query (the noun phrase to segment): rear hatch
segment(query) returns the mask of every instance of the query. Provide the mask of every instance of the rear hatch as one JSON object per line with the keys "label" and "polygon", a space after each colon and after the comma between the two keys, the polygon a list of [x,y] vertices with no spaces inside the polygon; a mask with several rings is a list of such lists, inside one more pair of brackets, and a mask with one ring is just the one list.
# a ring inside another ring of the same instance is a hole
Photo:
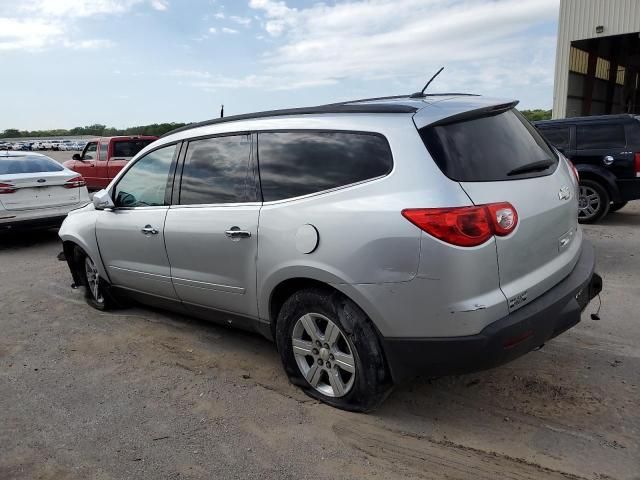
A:
{"label": "rear hatch", "polygon": [[578,228],[576,182],[568,162],[546,143],[532,125],[513,108],[514,104],[505,104],[489,108],[485,107],[457,114],[431,123],[420,129],[420,133],[431,155],[445,175],[459,183],[475,205],[509,202],[519,215],[516,230],[504,237],[495,236],[499,271],[500,287],[508,300],[510,310],[514,310],[530,302],[557,284],[571,272],[580,254],[581,232]]}
{"label": "rear hatch", "polygon": [[71,205],[80,202],[80,187],[75,183],[67,183],[72,179],[79,176],[78,174],[65,169],[56,162],[46,157],[34,156],[18,156],[12,157],[0,158],[0,182],[3,186],[0,197],[0,202],[6,210],[26,210]]}

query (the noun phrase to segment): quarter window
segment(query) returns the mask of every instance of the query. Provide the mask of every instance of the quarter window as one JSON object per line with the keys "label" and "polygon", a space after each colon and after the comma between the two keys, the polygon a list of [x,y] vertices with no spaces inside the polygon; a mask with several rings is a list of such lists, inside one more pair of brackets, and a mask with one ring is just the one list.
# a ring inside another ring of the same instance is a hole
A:
{"label": "quarter window", "polygon": [[570,127],[555,127],[553,128],[545,128],[540,130],[544,137],[553,145],[558,148],[565,148],[569,147],[570,141]]}
{"label": "quarter window", "polygon": [[193,141],[189,143],[183,168],[180,195],[180,204],[186,205],[193,204],[205,204],[238,203],[256,201],[253,172],[250,168],[251,148],[251,136],[246,134],[211,138]]}
{"label": "quarter window", "polygon": [[385,138],[378,134],[339,132],[266,132],[258,134],[258,157],[262,190],[264,201],[273,201],[310,194],[386,175],[392,168],[392,157],[389,145]]}
{"label": "quarter window", "polygon": [[577,145],[578,150],[591,149],[621,148],[625,146],[626,142],[624,128],[622,124],[599,124],[595,125],[576,125]]}
{"label": "quarter window", "polygon": [[140,207],[165,205],[165,195],[172,162],[175,152],[176,146],[172,145],[151,152],[140,159],[129,169],[119,181],[115,189],[114,202],[117,207]]}

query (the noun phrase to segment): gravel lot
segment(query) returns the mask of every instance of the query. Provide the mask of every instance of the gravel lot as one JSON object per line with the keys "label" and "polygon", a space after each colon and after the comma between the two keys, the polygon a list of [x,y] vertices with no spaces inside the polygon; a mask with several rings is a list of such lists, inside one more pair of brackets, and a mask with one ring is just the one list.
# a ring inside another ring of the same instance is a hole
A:
{"label": "gravel lot", "polygon": [[[274,345],[259,337],[172,314],[136,307],[102,315],[85,304],[82,292],[69,288],[71,279],[65,263],[55,259],[61,248],[54,231],[0,237],[0,479],[251,478],[333,479],[338,478],[562,479],[640,479],[640,253],[640,201],[608,217],[601,225],[584,228],[598,252],[598,269],[605,281],[600,322],[588,319],[598,302],[592,303],[578,326],[539,349],[504,367],[477,374],[416,382],[396,389],[379,411],[367,415],[346,413],[314,402],[288,383]],[[68,151],[54,156],[68,159]]]}

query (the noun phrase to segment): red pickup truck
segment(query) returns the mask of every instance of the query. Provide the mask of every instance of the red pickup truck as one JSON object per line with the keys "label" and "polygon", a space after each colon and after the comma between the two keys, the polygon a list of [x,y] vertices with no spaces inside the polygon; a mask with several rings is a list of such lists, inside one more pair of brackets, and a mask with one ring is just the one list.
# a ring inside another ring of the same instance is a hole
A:
{"label": "red pickup truck", "polygon": [[98,190],[106,187],[115,176],[126,164],[129,160],[145,147],[157,139],[157,136],[119,136],[117,137],[101,137],[88,142],[81,154],[74,154],[72,159],[63,163],[64,166],[82,175],[85,179],[88,190]]}

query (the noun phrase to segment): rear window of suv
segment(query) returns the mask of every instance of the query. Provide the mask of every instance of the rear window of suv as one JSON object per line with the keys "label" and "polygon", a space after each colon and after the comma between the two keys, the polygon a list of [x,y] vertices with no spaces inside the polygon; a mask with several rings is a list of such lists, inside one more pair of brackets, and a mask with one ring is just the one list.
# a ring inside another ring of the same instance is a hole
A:
{"label": "rear window of suv", "polygon": [[112,157],[133,157],[144,148],[155,140],[150,139],[142,140],[126,140],[114,141],[113,152]]}
{"label": "rear window of suv", "polygon": [[537,130],[516,110],[511,109],[495,115],[479,117],[452,123],[425,127],[420,130],[420,134],[430,154],[443,173],[452,180],[470,182],[513,180],[548,175],[554,171],[559,160]]}

